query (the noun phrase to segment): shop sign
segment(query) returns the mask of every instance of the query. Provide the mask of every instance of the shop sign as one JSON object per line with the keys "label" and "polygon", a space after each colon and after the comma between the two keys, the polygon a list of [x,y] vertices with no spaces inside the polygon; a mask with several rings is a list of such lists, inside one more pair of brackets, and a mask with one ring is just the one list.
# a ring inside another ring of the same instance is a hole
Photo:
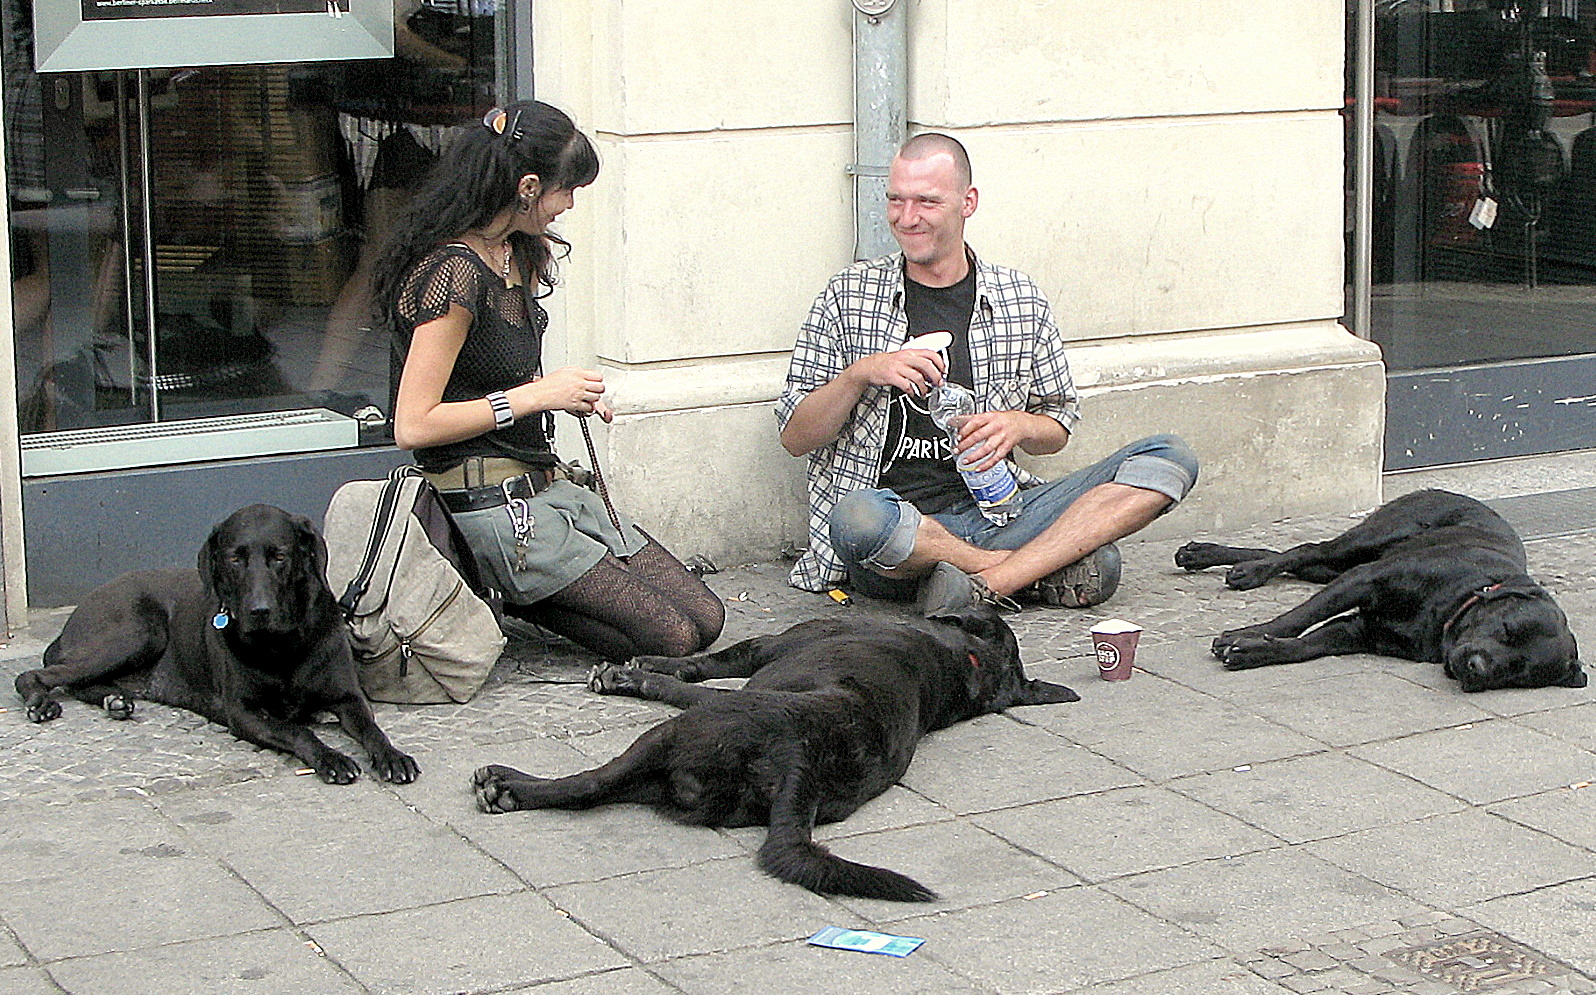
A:
{"label": "shop sign", "polygon": [[394,56],[393,0],[35,0],[35,67],[39,72],[82,71],[383,58]]}

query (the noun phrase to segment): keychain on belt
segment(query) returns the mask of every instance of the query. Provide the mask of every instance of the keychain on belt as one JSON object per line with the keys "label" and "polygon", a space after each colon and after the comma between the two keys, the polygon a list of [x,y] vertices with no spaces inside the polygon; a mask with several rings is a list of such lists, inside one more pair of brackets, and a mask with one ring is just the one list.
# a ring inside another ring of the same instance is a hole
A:
{"label": "keychain on belt", "polygon": [[506,505],[515,537],[515,570],[526,570],[526,557],[533,535],[533,518],[531,514],[529,502],[523,498],[512,496],[510,488],[511,482],[520,478],[511,478],[500,483],[506,501]]}

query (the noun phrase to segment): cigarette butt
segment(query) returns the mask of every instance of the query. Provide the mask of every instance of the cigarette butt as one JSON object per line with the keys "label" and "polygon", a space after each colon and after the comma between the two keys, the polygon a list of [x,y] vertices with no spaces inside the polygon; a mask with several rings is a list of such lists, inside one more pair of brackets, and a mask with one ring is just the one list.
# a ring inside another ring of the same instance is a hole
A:
{"label": "cigarette butt", "polygon": [[314,769],[306,767],[298,769],[294,772],[296,776],[302,776],[314,774]]}
{"label": "cigarette butt", "polygon": [[1591,782],[1587,781],[1575,782],[1570,787],[1573,789],[1579,789],[1589,787]]}
{"label": "cigarette butt", "polygon": [[834,588],[827,591],[827,594],[830,599],[839,604],[845,606],[851,604],[851,597],[845,592],[839,589]]}
{"label": "cigarette butt", "polygon": [[1048,891],[1038,891],[1022,896],[1022,900],[1035,900],[1048,895]]}

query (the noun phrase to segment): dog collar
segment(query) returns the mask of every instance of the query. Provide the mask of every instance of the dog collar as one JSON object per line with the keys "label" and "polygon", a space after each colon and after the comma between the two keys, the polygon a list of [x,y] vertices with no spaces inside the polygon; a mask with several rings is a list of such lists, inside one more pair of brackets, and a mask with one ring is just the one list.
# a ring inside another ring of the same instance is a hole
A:
{"label": "dog collar", "polygon": [[1487,586],[1469,596],[1462,603],[1442,625],[1442,633],[1446,635],[1464,613],[1485,598],[1485,596],[1501,588],[1503,584],[1499,582]]}

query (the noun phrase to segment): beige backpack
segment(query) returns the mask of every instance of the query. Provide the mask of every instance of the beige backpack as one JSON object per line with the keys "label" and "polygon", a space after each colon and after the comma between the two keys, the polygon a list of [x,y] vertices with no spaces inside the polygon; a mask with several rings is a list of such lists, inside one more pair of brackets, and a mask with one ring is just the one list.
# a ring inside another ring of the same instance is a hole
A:
{"label": "beige backpack", "polygon": [[361,684],[371,700],[396,703],[467,702],[485,681],[506,645],[494,607],[482,597],[474,559],[433,487],[414,466],[400,466],[384,481],[352,481],[340,487],[330,501],[323,528],[328,550],[327,577],[348,625]]}

